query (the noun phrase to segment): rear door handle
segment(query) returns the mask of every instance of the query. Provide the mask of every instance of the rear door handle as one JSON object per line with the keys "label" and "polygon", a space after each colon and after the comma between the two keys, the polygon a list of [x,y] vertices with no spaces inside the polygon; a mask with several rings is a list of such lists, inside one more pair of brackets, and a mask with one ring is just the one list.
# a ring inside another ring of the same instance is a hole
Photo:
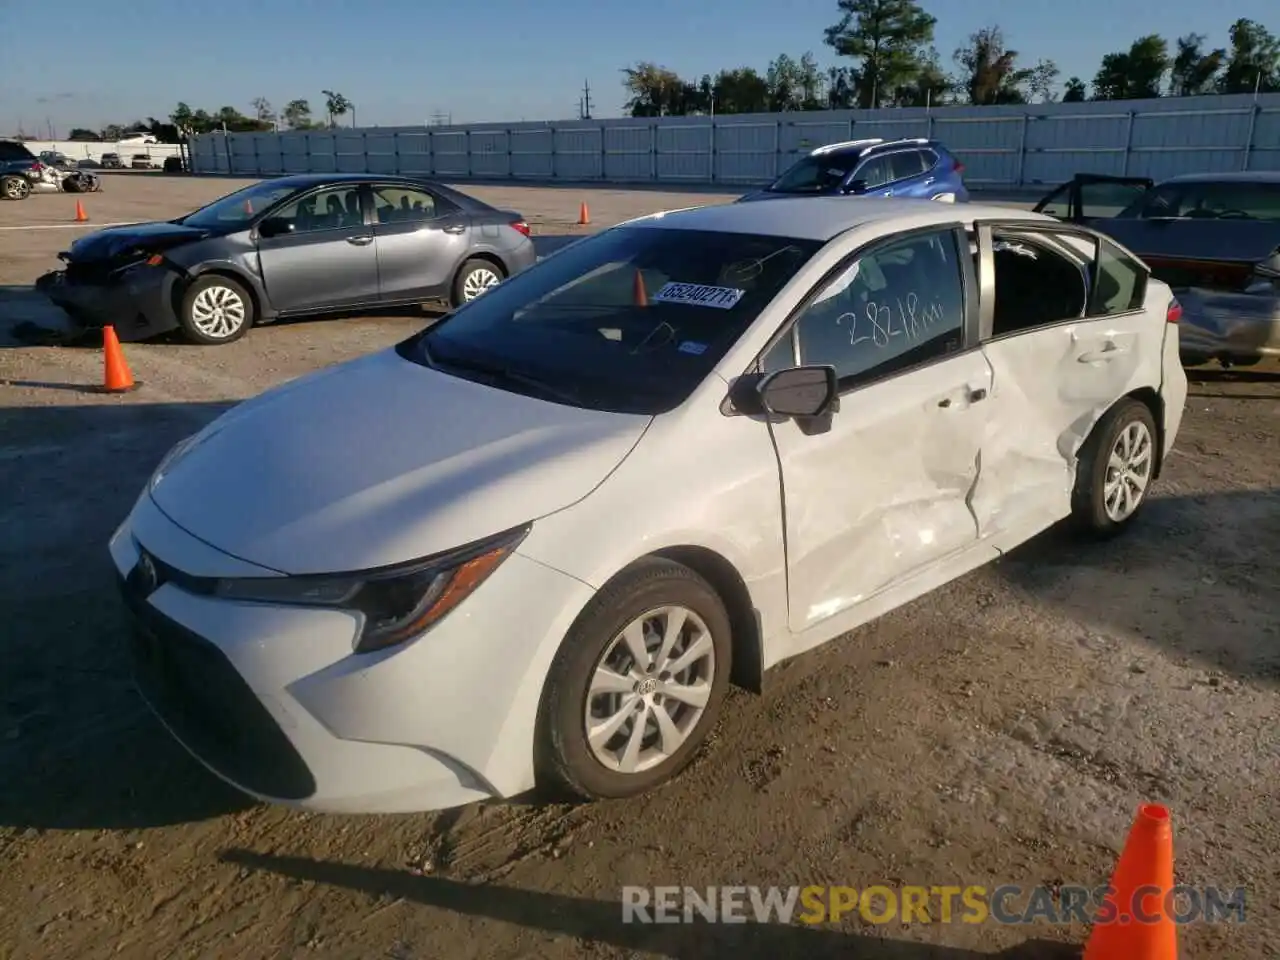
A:
{"label": "rear door handle", "polygon": [[451,224],[453,225],[448,225],[442,228],[442,231],[447,234],[461,234],[465,232],[467,226],[460,224]]}
{"label": "rear door handle", "polygon": [[345,239],[350,244],[357,246],[364,246],[372,243],[374,238],[366,235],[367,236],[352,236]]}

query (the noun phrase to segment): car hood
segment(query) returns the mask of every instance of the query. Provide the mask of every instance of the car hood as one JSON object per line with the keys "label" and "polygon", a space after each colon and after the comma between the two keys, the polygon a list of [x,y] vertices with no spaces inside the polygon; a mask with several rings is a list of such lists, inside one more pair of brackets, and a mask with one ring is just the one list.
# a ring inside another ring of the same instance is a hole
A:
{"label": "car hood", "polygon": [[464,545],[565,508],[590,493],[631,451],[652,418],[580,409],[507,392],[419,366],[388,350],[293,381],[233,408],[194,437],[151,481],[150,497],[171,520],[195,536],[229,554],[284,573],[341,573],[405,562]]}
{"label": "car hood", "polygon": [[141,249],[147,252],[156,252],[205,238],[210,235],[208,230],[201,229],[168,222],[155,222],[104,229],[88,235],[74,242],[68,251],[69,259],[75,262],[84,262],[112,260]]}

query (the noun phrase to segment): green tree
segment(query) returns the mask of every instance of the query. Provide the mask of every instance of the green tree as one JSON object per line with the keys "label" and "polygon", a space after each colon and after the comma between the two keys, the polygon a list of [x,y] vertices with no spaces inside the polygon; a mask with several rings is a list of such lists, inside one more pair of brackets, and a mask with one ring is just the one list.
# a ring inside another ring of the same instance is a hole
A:
{"label": "green tree", "polygon": [[289,130],[312,130],[316,125],[312,118],[312,109],[307,99],[294,99],[287,104],[281,112],[280,117]]}
{"label": "green tree", "polygon": [[634,67],[623,68],[624,79],[623,83],[629,95],[625,107],[632,117],[657,117],[681,113],[685,82],[674,72],[653,62],[639,62]]}
{"label": "green tree", "polygon": [[73,128],[69,134],[68,139],[72,141],[96,141],[100,139],[100,135],[96,132],[83,128]]}
{"label": "green tree", "polygon": [[847,67],[829,67],[827,73],[826,83],[827,95],[827,105],[829,109],[845,109],[851,107],[855,101],[856,91],[856,72]]}
{"label": "green tree", "polygon": [[1081,102],[1087,100],[1087,88],[1085,82],[1078,77],[1072,76],[1066,81],[1062,98],[1062,102]]}
{"label": "green tree", "polygon": [[717,113],[736,114],[766,112],[769,107],[769,86],[767,80],[752,67],[741,67],[730,70],[722,70],[716,77],[715,84]]}
{"label": "green tree", "polygon": [[935,106],[947,102],[955,90],[955,81],[942,69],[939,52],[931,46],[921,58],[920,69],[914,80],[907,84],[898,88],[894,98],[895,105],[920,107]]}
{"label": "green tree", "polygon": [[269,101],[264,97],[259,96],[252,100],[251,104],[254,109],[254,114],[256,119],[268,127],[273,127],[277,118]]}
{"label": "green tree", "polygon": [[1220,92],[1227,93],[1273,92],[1280,89],[1280,41],[1263,26],[1249,19],[1238,19],[1229,30],[1230,52],[1220,84]]}
{"label": "green tree", "polygon": [[1170,96],[1191,96],[1205,94],[1215,88],[1227,56],[1225,49],[1204,50],[1205,35],[1191,33],[1179,38],[1177,42],[1177,51],[1171,63],[1169,90]]}
{"label": "green tree", "polygon": [[983,105],[1025,103],[1027,98],[1022,88],[1031,78],[1032,70],[1017,68],[1018,51],[1006,48],[1002,30],[997,25],[978,30],[970,36],[968,45],[955,51],[954,58],[962,71],[958,83],[972,105]]}
{"label": "green tree", "polygon": [[842,16],[840,21],[825,30],[825,42],[840,55],[858,60],[857,79],[857,103],[864,108],[876,108],[898,88],[913,82],[921,71],[922,49],[933,41],[936,19],[913,0],[836,0]]}
{"label": "green tree", "polygon": [[1166,40],[1161,36],[1153,34],[1136,39],[1127,52],[1110,53],[1103,57],[1099,70],[1093,82],[1095,100],[1139,99],[1159,97],[1164,86],[1164,77],[1172,65]]}
{"label": "green tree", "polygon": [[351,101],[342,94],[331,90],[321,90],[326,99],[326,109],[328,117],[328,126],[332,128],[336,127],[338,119],[350,111],[353,105]]}

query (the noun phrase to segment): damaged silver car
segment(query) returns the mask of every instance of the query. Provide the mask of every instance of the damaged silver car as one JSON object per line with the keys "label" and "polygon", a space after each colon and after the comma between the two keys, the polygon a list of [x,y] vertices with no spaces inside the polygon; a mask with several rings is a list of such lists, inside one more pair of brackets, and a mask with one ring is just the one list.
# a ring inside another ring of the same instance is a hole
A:
{"label": "damaged silver car", "polygon": [[1154,276],[1170,284],[1184,309],[1181,325],[1182,362],[1188,367],[1217,361],[1224,366],[1252,366],[1263,359],[1280,357],[1280,172],[1258,172],[1185,174],[1156,184],[1151,179],[1080,174],[1042,199],[1034,210],[1065,220],[1084,223],[1113,237],[1140,256],[1151,267]]}

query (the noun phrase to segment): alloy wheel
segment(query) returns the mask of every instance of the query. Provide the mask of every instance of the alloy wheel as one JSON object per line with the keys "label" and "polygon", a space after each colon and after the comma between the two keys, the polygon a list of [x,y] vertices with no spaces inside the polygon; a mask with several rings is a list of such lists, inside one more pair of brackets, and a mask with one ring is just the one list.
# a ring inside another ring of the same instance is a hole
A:
{"label": "alloy wheel", "polygon": [[212,339],[224,339],[233,335],[241,329],[246,321],[248,310],[243,298],[238,292],[226,286],[214,285],[202,289],[191,302],[191,322],[199,332]]}
{"label": "alloy wheel", "polygon": [[1116,438],[1108,459],[1103,500],[1107,515],[1113,522],[1120,523],[1133,514],[1142,503],[1151,478],[1153,445],[1151,433],[1145,423],[1135,420],[1126,425]]}
{"label": "alloy wheel", "polygon": [[710,701],[716,666],[715,647],[708,627],[696,613],[684,606],[667,606],[652,610],[634,619],[608,643],[593,672],[586,699],[585,720],[588,746],[595,759],[609,770],[634,775],[652,769],[672,757],[697,728]]}
{"label": "alloy wheel", "polygon": [[494,270],[486,267],[479,267],[470,271],[463,282],[463,295],[464,301],[468,302],[481,295],[500,282],[500,278]]}

